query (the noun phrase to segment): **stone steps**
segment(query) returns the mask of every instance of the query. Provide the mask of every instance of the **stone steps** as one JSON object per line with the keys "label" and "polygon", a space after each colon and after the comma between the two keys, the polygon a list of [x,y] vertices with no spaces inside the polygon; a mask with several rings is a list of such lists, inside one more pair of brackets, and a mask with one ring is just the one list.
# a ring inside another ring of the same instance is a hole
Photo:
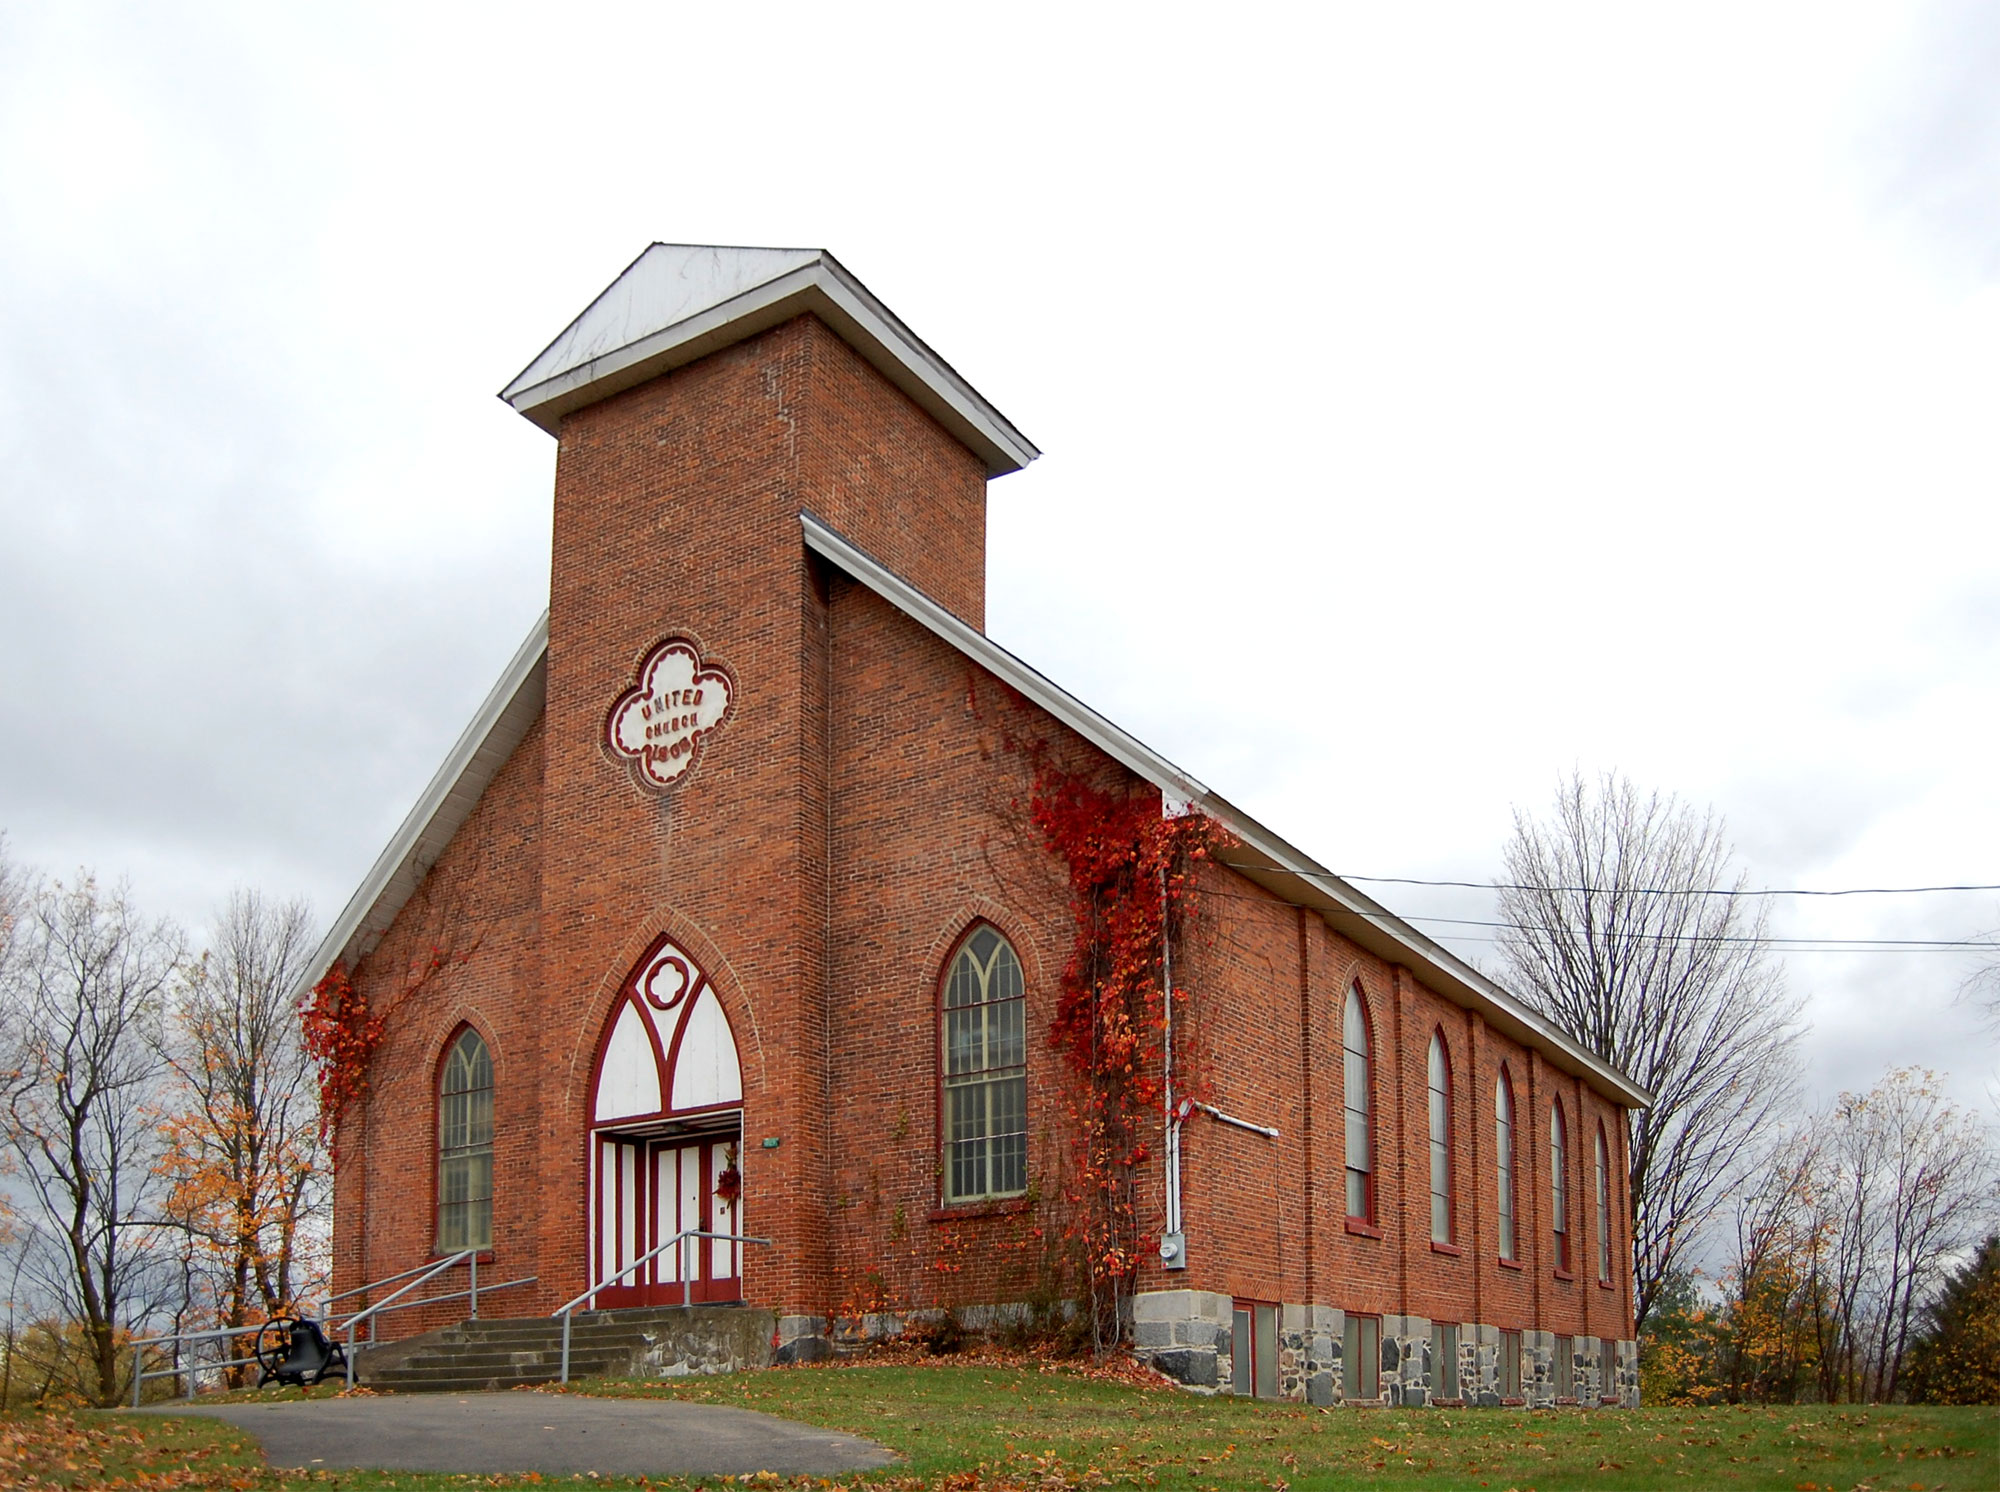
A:
{"label": "stone steps", "polygon": [[[670,1376],[769,1365],[775,1321],[771,1313],[733,1304],[686,1307],[651,1307],[580,1314],[572,1320],[570,1376]],[[387,1352],[372,1366],[365,1354],[357,1364],[359,1380],[372,1387],[399,1392],[462,1392],[504,1389],[558,1381],[561,1372],[562,1322],[545,1317],[470,1320],[429,1334],[403,1351]]]}

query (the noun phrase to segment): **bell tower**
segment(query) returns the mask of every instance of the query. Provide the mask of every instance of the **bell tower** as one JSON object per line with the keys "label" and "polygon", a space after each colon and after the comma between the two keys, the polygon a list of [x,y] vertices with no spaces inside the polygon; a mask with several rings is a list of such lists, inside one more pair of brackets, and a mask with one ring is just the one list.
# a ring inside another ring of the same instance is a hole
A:
{"label": "bell tower", "polygon": [[[598,1043],[637,960],[665,937],[703,967],[740,1057],[742,1227],[776,1241],[743,1260],[745,1295],[763,1305],[814,1311],[827,1271],[827,1181],[827,885],[829,636],[826,592],[801,536],[807,513],[975,627],[984,627],[985,484],[1039,454],[1007,420],[824,250],[652,245],[501,393],[513,408],[557,438],[543,778],[539,987],[547,1014],[539,1057],[544,1271],[593,1283],[603,1261],[578,1222],[602,1190],[585,1142]],[[702,705],[678,714],[683,691],[656,682],[678,669],[702,692]],[[655,688],[668,711],[664,727],[638,718]],[[683,722],[700,743],[677,755]],[[644,769],[649,745],[663,770]]]}

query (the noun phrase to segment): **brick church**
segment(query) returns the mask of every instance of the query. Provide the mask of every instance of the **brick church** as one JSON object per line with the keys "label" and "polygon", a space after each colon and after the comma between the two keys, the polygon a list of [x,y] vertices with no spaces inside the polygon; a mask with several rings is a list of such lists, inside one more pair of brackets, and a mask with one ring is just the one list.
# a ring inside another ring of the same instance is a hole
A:
{"label": "brick church", "polygon": [[[1170,952],[1187,1100],[1156,1113],[1130,1189],[1143,1247],[1123,1328],[1155,1365],[1192,1386],[1320,1403],[1636,1404],[1626,1114],[1649,1095],[1508,994],[984,636],[986,487],[1039,455],[1018,429],[827,252],[653,244],[501,396],[557,440],[550,605],[328,936],[310,977],[341,970],[385,1022],[364,1092],[338,1120],[334,1248],[337,1291],[475,1248],[487,1282],[533,1277],[506,1296],[506,1314],[545,1313],[598,1282],[603,1307],[737,1299],[774,1312],[780,1357],[814,1357],[841,1322],[887,1331],[945,1308],[976,1324],[1048,1308],[1078,1080],[1049,1040],[1078,925],[1061,869],[1026,818],[1037,740],[1114,793],[1207,821],[1231,848],[1198,864],[1199,922]],[[770,1239],[769,1247],[709,1238],[625,1268],[684,1229]]]}

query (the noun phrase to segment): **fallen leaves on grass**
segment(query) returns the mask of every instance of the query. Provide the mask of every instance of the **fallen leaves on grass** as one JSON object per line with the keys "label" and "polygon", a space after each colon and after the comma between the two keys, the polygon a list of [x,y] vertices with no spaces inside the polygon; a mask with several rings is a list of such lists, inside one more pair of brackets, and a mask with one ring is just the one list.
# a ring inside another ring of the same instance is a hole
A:
{"label": "fallen leaves on grass", "polygon": [[0,1420],[0,1485],[25,1489],[64,1489],[68,1492],[85,1492],[114,1486],[139,1492],[166,1492],[170,1489],[215,1489],[219,1492],[244,1492],[278,1485],[263,1469],[224,1464],[218,1448],[190,1443],[173,1451],[177,1464],[156,1469],[132,1463],[157,1457],[158,1450],[137,1427],[113,1423],[103,1426],[81,1423],[68,1412],[49,1412]]}

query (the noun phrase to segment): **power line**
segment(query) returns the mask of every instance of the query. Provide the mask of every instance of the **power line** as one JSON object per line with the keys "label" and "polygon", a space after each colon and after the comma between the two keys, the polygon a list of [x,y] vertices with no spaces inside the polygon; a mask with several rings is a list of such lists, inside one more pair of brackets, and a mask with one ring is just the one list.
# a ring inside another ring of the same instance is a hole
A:
{"label": "power line", "polygon": [[[1797,938],[1722,934],[1718,935],[1635,932],[1620,935],[1623,941],[1701,942],[1764,945],[1796,953],[1905,953],[1938,952],[1994,954],[2000,950],[2000,942],[1972,940],[1930,940],[1871,938],[1803,937]],[[1343,909],[1349,914],[1373,921],[1504,930],[1514,925],[1503,921]],[[1199,893],[1202,897],[1267,904],[1267,898],[1211,889]],[[1471,934],[1439,932],[1437,936],[1455,941],[1497,944],[1499,939]],[[1281,899],[1281,904],[1298,905]],[[1459,884],[1425,882],[1420,884]]]}
{"label": "power line", "polygon": [[[1619,894],[1645,896],[1698,896],[1723,898],[1792,896],[1797,897],[1841,897],[1865,895],[1909,895],[1918,894],[2000,892],[2000,884],[1956,884],[1906,887],[1864,887],[1821,890],[1794,888],[1757,889],[1545,886],[1508,883],[1378,876],[1308,871],[1293,872],[1313,879],[1485,890],[1554,891],[1571,894]],[[1271,866],[1223,861],[1217,863],[1239,870],[1271,870]]]}

